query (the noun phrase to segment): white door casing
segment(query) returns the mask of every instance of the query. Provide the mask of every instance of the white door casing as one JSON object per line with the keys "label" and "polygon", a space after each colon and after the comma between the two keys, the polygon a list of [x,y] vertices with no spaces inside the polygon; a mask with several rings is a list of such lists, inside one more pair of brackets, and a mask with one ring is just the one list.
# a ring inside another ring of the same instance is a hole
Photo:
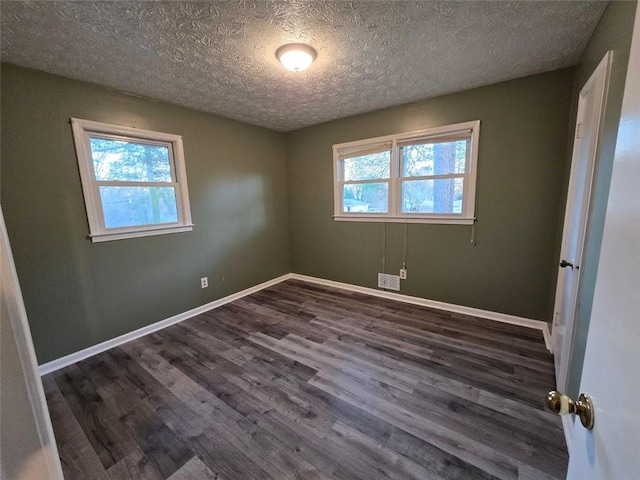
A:
{"label": "white door casing", "polygon": [[[610,50],[604,57],[580,92],[579,99],[571,169],[564,223],[555,302],[552,335],[552,349],[554,356],[557,384],[557,389],[561,391],[566,390],[572,347],[578,288],[580,279],[580,266],[582,262],[584,242],[588,225],[589,209],[594,172],[611,66],[612,53]],[[572,265],[562,267],[562,261],[568,262]]]}
{"label": "white door casing", "polygon": [[640,478],[640,332],[640,7],[636,15],[615,154],[592,311],[587,340],[580,391],[592,395],[595,411],[594,430],[586,431],[577,420],[574,424],[568,474],[568,480],[635,480]]}

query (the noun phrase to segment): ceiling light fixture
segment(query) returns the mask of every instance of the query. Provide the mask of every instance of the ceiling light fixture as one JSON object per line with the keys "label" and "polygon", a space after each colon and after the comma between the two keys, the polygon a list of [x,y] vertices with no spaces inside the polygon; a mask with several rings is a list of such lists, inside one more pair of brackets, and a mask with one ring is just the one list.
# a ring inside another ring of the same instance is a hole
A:
{"label": "ceiling light fixture", "polygon": [[305,44],[294,43],[281,46],[276,51],[276,56],[286,69],[296,72],[302,71],[308,68],[316,58],[317,54],[316,50]]}

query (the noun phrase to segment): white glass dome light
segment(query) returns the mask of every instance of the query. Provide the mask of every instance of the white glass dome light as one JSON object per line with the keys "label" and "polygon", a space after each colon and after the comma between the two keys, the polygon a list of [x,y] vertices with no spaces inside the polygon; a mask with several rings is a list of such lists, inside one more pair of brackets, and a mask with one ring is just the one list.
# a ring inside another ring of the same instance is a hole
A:
{"label": "white glass dome light", "polygon": [[294,43],[292,44],[287,44],[280,47],[276,50],[276,56],[280,61],[284,67],[291,71],[298,72],[302,71],[308,68],[316,58],[317,54],[316,50],[306,44]]}

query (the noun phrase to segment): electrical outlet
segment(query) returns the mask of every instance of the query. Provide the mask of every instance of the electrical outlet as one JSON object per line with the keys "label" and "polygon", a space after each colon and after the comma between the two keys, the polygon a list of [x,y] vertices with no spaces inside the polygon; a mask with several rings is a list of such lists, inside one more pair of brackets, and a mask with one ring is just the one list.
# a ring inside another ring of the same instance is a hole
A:
{"label": "electrical outlet", "polygon": [[399,275],[400,279],[407,279],[407,270],[403,268],[404,269],[400,269]]}
{"label": "electrical outlet", "polygon": [[208,277],[203,277],[199,280],[201,280],[201,288],[203,288],[203,289],[208,287]]}

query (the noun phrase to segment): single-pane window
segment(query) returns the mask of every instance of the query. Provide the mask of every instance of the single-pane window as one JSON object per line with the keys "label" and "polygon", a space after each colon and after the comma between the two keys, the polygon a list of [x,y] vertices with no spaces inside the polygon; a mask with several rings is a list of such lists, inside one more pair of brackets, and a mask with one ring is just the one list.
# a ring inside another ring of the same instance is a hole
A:
{"label": "single-pane window", "polygon": [[380,144],[368,145],[364,148],[355,147],[342,151],[336,165],[338,179],[336,193],[338,197],[339,210],[341,214],[353,214],[380,215],[388,214],[390,209],[389,202],[389,189],[392,166],[391,144],[386,142]]}
{"label": "single-pane window", "polygon": [[118,140],[91,135],[90,140],[92,157],[96,180],[101,181],[119,180],[126,181],[172,182],[170,151],[168,145],[159,145],[130,140]]}
{"label": "single-pane window", "polygon": [[178,211],[174,187],[134,187],[100,186],[100,194],[103,207],[105,224],[106,228],[116,228],[128,226],[174,223],[178,222]]}
{"label": "single-pane window", "polygon": [[344,159],[344,181],[383,179],[389,178],[390,174],[390,151],[385,151]]}
{"label": "single-pane window", "polygon": [[343,194],[343,212],[388,213],[388,183],[353,183],[344,185]]}
{"label": "single-pane window", "polygon": [[408,177],[427,176],[449,174],[463,174],[465,171],[467,149],[468,141],[450,142],[424,143],[402,146],[401,151],[402,164],[403,168],[402,177]]}
{"label": "single-pane window", "polygon": [[112,125],[72,118],[73,130],[91,237],[94,242],[186,231],[192,230],[182,143],[181,136]]}
{"label": "single-pane window", "polygon": [[463,186],[463,178],[441,178],[437,179],[402,181],[402,213],[408,213],[462,214]]}

